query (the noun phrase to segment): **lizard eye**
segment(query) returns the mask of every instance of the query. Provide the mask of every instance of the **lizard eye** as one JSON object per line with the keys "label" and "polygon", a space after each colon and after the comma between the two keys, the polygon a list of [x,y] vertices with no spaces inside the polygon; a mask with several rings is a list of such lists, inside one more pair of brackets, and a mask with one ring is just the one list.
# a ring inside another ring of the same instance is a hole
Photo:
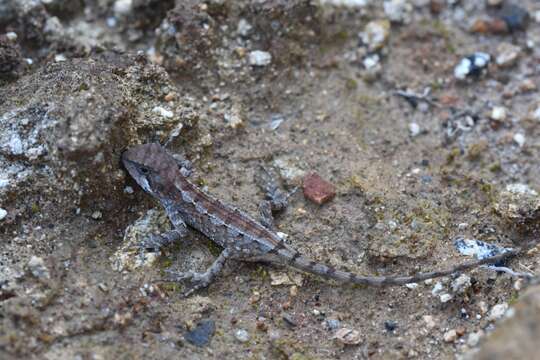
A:
{"label": "lizard eye", "polygon": [[149,172],[149,169],[145,167],[140,167],[140,169],[141,173],[146,174],[150,173]]}

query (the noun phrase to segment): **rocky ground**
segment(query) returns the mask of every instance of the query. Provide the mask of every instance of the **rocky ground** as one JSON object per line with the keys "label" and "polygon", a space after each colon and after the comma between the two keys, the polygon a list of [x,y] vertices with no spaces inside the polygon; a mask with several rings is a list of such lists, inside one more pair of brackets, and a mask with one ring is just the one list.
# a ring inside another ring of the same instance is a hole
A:
{"label": "rocky ground", "polygon": [[[540,265],[538,242],[540,230],[540,101],[540,7],[535,1],[459,0],[182,1],[134,0],[0,0],[0,357],[4,359],[228,358],[253,359],[535,358],[538,334],[540,289],[535,278]],[[532,274],[532,280],[483,268],[445,278],[394,288],[367,288],[336,284],[290,270],[262,264],[229,263],[219,281],[188,299],[182,296],[183,284],[161,283],[165,269],[204,269],[221,250],[193,230],[186,240],[155,253],[138,254],[135,247],[147,235],[170,227],[159,206],[130,179],[120,163],[120,154],[132,144],[168,141],[168,149],[193,161],[195,182],[212,194],[257,216],[257,205],[264,195],[253,180],[261,164],[278,174],[285,190],[300,185],[307,174],[316,173],[335,186],[336,196],[319,206],[300,191],[290,198],[290,207],[277,217],[279,230],[287,234],[289,243],[314,259],[364,275],[408,274],[446,268],[471,259],[456,250],[455,239],[477,240],[501,247],[524,247],[528,250],[504,264],[515,272]]]}

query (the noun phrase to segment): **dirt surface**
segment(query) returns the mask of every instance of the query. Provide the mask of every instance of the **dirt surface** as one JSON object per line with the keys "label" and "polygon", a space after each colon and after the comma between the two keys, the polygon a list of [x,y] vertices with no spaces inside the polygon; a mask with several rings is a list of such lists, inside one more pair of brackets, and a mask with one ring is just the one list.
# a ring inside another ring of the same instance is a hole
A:
{"label": "dirt surface", "polygon": [[[533,1],[282,1],[128,1],[0,0],[0,357],[39,359],[173,359],[293,359],[496,358],[535,358],[534,338],[519,335],[530,327],[540,290],[528,281],[488,269],[396,288],[365,288],[333,283],[291,270],[261,264],[229,263],[217,282],[187,299],[182,296],[183,284],[162,283],[165,269],[204,269],[220,251],[198,232],[156,254],[138,254],[135,247],[144,237],[170,227],[158,205],[131,180],[120,163],[120,155],[129,145],[158,141],[194,162],[194,181],[215,196],[256,216],[258,204],[264,195],[253,180],[261,164],[278,174],[284,188],[291,190],[313,171],[336,187],[336,196],[323,205],[312,204],[300,191],[291,197],[288,210],[277,216],[278,230],[287,234],[289,243],[314,259],[364,275],[408,274],[446,268],[470,259],[455,250],[456,238],[475,239],[503,247],[528,246],[529,251],[504,264],[516,272],[538,273],[540,256],[533,242],[540,234],[540,103],[538,99],[540,44],[540,7]],[[481,52],[491,55],[486,65],[474,62]]]}

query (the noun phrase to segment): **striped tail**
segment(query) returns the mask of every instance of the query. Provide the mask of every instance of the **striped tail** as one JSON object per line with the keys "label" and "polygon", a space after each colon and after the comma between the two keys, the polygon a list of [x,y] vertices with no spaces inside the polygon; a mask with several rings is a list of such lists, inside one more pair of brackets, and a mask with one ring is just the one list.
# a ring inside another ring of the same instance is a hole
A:
{"label": "striped tail", "polygon": [[301,255],[295,251],[290,252],[285,256],[285,252],[279,252],[281,256],[287,257],[288,265],[301,270],[327,278],[339,281],[370,286],[398,286],[453,274],[453,273],[462,272],[485,264],[496,263],[508,258],[516,255],[522,251],[519,249],[514,249],[501,254],[480,260],[466,262],[445,270],[421,273],[410,276],[381,277],[377,276],[362,276],[349,272],[337,270],[335,268],[319,263]]}

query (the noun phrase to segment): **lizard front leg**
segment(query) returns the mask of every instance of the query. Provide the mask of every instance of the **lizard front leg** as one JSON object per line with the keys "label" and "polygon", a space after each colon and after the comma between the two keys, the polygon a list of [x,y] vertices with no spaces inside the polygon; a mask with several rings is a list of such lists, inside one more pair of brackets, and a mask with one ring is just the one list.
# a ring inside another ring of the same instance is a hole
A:
{"label": "lizard front leg", "polygon": [[175,281],[181,281],[188,280],[192,283],[190,287],[184,294],[184,296],[188,296],[199,289],[206,287],[211,284],[216,277],[221,271],[227,259],[229,259],[231,255],[230,249],[225,248],[218,257],[205,272],[193,272],[195,271],[180,272],[172,270],[165,270],[171,276],[166,280]]}
{"label": "lizard front leg", "polygon": [[153,234],[149,235],[146,239],[144,239],[140,245],[140,249],[154,249],[152,250],[157,251],[162,247],[172,243],[179,240],[185,236],[187,232],[185,229],[182,231],[177,229],[173,229],[160,234]]}
{"label": "lizard front leg", "polygon": [[152,249],[156,252],[160,250],[164,246],[168,245],[185,237],[188,232],[186,224],[178,213],[174,212],[169,214],[169,218],[173,226],[173,229],[160,234],[152,234],[142,241],[139,246],[141,250]]}
{"label": "lizard front leg", "polygon": [[284,211],[288,204],[288,198],[297,190],[295,189],[290,193],[283,192],[279,187],[274,177],[270,172],[270,171],[263,166],[262,166],[255,180],[257,184],[265,193],[265,200],[261,201],[259,207],[259,211],[261,218],[261,223],[266,227],[272,230],[275,230],[273,212]]}

